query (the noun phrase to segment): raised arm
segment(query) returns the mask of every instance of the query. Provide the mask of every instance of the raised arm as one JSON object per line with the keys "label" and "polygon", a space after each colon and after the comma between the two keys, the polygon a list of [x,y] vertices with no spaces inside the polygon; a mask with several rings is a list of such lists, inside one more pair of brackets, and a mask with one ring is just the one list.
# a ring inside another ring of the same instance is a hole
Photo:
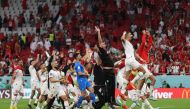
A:
{"label": "raised arm", "polygon": [[126,41],[125,37],[126,35],[126,31],[124,31],[121,37],[122,44],[124,48],[126,48],[125,43],[125,39]]}
{"label": "raised arm", "polygon": [[127,31],[124,31],[121,37],[121,40],[124,41],[125,40],[126,32]]}
{"label": "raised arm", "polygon": [[39,57],[40,55],[38,53],[36,60],[33,61],[32,66],[35,66],[39,61]]}
{"label": "raised arm", "polygon": [[95,29],[98,34],[98,40],[99,46],[102,42],[103,44],[102,36],[101,38],[100,28],[96,26],[95,25]]}

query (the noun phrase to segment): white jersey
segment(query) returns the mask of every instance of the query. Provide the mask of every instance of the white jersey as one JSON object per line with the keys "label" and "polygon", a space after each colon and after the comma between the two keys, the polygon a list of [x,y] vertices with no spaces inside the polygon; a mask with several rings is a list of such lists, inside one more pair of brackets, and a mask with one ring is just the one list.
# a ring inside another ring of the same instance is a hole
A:
{"label": "white jersey", "polygon": [[121,77],[125,77],[126,76],[125,67],[124,67],[120,69],[119,70],[117,75]]}
{"label": "white jersey", "polygon": [[18,69],[15,70],[16,76],[16,77],[14,81],[14,85],[16,83],[17,84],[21,84],[19,85],[23,84],[23,74],[22,70]]}
{"label": "white jersey", "polygon": [[[52,78],[50,77],[57,79],[55,80],[60,80],[61,78],[61,73],[59,71],[51,70],[50,70],[49,74],[49,78]],[[50,88],[57,88],[61,86],[60,83],[61,82],[56,82],[54,83],[50,82]]]}
{"label": "white jersey", "polygon": [[46,83],[47,83],[48,77],[48,72],[47,71],[43,72],[40,70],[38,72],[40,79],[41,84]]}
{"label": "white jersey", "polygon": [[125,50],[126,60],[125,58],[125,63],[126,67],[125,65],[125,70],[128,71],[134,69],[135,69],[141,66],[141,65],[135,58],[135,53],[134,55],[135,51],[132,44],[127,40],[126,40],[123,42],[122,43]]}
{"label": "white jersey", "polygon": [[47,71],[43,72],[40,70],[38,72],[40,79],[40,85],[41,95],[47,95],[49,91],[48,88],[48,72]]}
{"label": "white jersey", "polygon": [[36,72],[37,74],[36,68],[35,70],[34,66],[30,65],[29,68],[29,72],[31,76],[31,82],[34,81],[32,82],[36,81],[34,82],[38,81],[38,78]]}
{"label": "white jersey", "polygon": [[126,39],[123,43],[122,41],[122,44],[125,50],[126,59],[131,58],[135,58],[134,53],[135,51],[132,44],[127,40]]}

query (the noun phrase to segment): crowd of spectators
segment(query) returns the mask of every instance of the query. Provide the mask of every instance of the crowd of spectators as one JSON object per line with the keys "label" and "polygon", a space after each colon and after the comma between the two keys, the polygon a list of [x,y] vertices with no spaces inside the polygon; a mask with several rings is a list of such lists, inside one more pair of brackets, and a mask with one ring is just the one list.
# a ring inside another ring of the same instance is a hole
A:
{"label": "crowd of spectators", "polygon": [[[27,73],[28,60],[38,54],[45,55],[44,51],[50,52],[54,50],[59,51],[60,58],[67,57],[63,63],[64,64],[70,59],[72,59],[74,52],[78,50],[82,53],[84,53],[87,46],[93,48],[97,41],[97,38],[94,26],[100,26],[102,36],[108,46],[109,50],[112,50],[113,55],[119,55],[118,51],[122,51],[122,46],[120,38],[124,30],[132,32],[134,36],[133,39],[133,44],[137,49],[141,40],[141,32],[144,28],[150,31],[154,40],[154,44],[150,52],[150,62],[149,67],[155,75],[185,75],[190,74],[190,0],[41,0],[37,1],[37,12],[29,12],[30,16],[28,18],[24,16],[28,8],[28,4],[29,0],[22,0],[22,6],[23,10],[17,17],[5,14],[4,17],[0,16],[0,28],[8,29],[8,32],[0,33],[0,75],[11,74],[12,72],[12,60],[16,57],[23,59]],[[25,29],[28,23],[30,27],[35,27],[35,32],[24,31],[14,32],[19,28]],[[10,6],[8,0],[1,0],[1,8],[3,9]],[[50,10],[55,6],[59,8],[57,14]],[[47,4],[51,1],[51,5]]]}

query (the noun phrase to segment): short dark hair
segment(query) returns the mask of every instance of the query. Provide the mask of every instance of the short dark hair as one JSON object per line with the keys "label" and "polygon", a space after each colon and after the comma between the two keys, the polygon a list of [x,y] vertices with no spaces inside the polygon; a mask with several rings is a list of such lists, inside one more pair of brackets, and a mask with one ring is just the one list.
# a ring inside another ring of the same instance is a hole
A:
{"label": "short dark hair", "polygon": [[30,60],[29,64],[31,65],[34,60],[32,60],[34,59]]}
{"label": "short dark hair", "polygon": [[69,68],[74,68],[74,63],[70,63],[72,64],[69,64]]}
{"label": "short dark hair", "polygon": [[76,60],[77,56],[81,53],[77,53],[75,52],[73,56]]}

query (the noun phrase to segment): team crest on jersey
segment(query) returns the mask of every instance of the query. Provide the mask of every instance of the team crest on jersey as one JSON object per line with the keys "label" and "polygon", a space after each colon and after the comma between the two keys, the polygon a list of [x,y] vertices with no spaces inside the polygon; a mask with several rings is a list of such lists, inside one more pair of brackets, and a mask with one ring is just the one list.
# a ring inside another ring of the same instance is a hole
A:
{"label": "team crest on jersey", "polygon": [[77,69],[80,69],[80,66],[78,66]]}

